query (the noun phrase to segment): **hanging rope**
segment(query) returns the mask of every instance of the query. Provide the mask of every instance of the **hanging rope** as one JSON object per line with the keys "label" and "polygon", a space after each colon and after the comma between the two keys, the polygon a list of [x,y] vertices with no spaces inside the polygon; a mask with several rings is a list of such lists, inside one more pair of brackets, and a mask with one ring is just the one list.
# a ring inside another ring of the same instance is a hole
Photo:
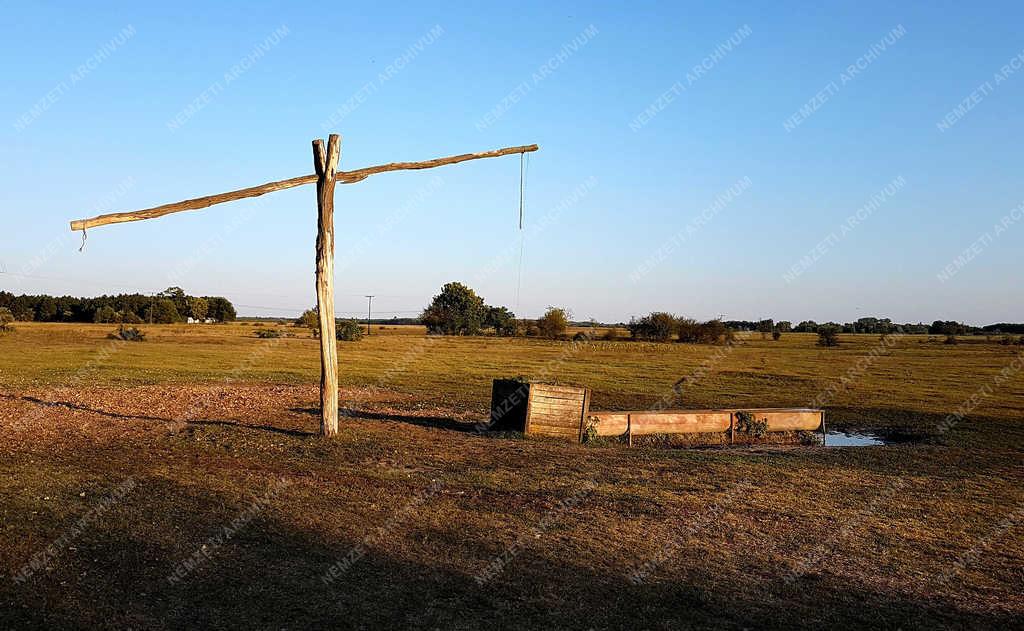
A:
{"label": "hanging rope", "polygon": [[525,244],[524,217],[525,209],[525,197],[526,183],[528,168],[528,157],[525,153],[521,153],[520,185],[519,216],[520,246],[515,295],[514,302],[514,311],[518,314],[522,279]]}
{"label": "hanging rope", "polygon": [[83,228],[82,231],[82,241],[80,247],[78,251],[82,252],[86,244],[87,236],[87,232],[85,228]]}
{"label": "hanging rope", "polygon": [[520,170],[520,184],[519,215],[519,230],[523,230],[524,210],[524,201],[525,179],[525,153],[520,154],[521,159]]}

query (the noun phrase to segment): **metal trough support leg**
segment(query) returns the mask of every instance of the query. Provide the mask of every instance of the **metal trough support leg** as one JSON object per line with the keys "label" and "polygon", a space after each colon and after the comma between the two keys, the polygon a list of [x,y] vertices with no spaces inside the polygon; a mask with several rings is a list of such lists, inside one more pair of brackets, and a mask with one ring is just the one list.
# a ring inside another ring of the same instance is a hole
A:
{"label": "metal trough support leg", "polygon": [[631,426],[631,415],[627,415],[627,442],[629,447],[632,447],[633,445]]}

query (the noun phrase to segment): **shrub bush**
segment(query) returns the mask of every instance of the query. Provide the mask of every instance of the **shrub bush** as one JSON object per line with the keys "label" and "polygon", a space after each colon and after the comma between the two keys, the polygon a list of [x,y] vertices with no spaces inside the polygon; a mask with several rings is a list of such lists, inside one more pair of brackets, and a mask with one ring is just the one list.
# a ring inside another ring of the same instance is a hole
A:
{"label": "shrub bush", "polygon": [[565,334],[568,324],[568,317],[566,312],[563,308],[549,307],[544,316],[537,320],[536,325],[540,336],[550,339],[558,339]]}
{"label": "shrub bush", "polygon": [[780,339],[782,332],[779,327],[775,327],[772,331],[772,338],[774,341],[778,341]]}
{"label": "shrub bush", "polygon": [[831,347],[838,346],[839,342],[838,337],[839,328],[835,326],[823,325],[818,327],[818,338],[817,345],[825,347]]}
{"label": "shrub bush", "polygon": [[758,438],[764,437],[767,433],[768,424],[766,419],[757,421],[752,413],[741,411],[736,413],[736,426],[737,430]]}
{"label": "shrub bush", "polygon": [[363,331],[362,326],[355,320],[347,319],[339,321],[336,327],[336,339],[340,341],[359,341],[363,335]]}
{"label": "shrub bush", "polygon": [[295,327],[304,327],[308,329],[314,329],[319,327],[319,314],[314,306],[313,308],[302,311],[302,316],[298,317],[295,322]]}
{"label": "shrub bush", "polygon": [[14,330],[13,323],[15,319],[10,309],[4,307],[0,307],[0,334],[10,332]]}
{"label": "shrub bush", "polygon": [[602,337],[604,341],[617,341],[619,338],[619,332],[617,328],[613,327],[605,332]]}
{"label": "shrub bush", "polygon": [[699,332],[698,341],[703,343],[716,344],[727,336],[729,330],[721,320],[717,319],[713,319],[705,322],[700,325]]}
{"label": "shrub bush", "polygon": [[283,332],[279,330],[275,329],[261,329],[255,332],[255,336],[262,339],[269,339],[280,338],[284,336]]}
{"label": "shrub bush", "polygon": [[945,338],[943,343],[947,345],[954,345],[958,344],[958,339],[955,334],[950,333]]}
{"label": "shrub bush", "polygon": [[689,318],[679,318],[677,322],[678,341],[684,343],[700,343],[702,336],[701,325],[695,319]]}
{"label": "shrub bush", "polygon": [[679,327],[679,321],[674,315],[664,312],[653,312],[637,320],[631,320],[629,327],[630,333],[634,339],[664,342],[670,340]]}
{"label": "shrub bush", "polygon": [[140,342],[145,340],[145,333],[135,327],[127,327],[123,324],[118,327],[116,331],[108,335],[108,339],[119,339],[125,341],[136,341]]}
{"label": "shrub bush", "polygon": [[713,319],[702,323],[690,318],[680,318],[677,323],[679,342],[686,343],[697,343],[716,344],[720,342],[731,343],[733,336],[732,332],[720,319]]}

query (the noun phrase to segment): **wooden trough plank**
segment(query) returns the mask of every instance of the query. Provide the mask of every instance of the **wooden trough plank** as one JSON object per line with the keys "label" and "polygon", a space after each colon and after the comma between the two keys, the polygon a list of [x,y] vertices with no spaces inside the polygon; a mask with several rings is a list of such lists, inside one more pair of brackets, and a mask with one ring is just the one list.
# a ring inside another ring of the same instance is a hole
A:
{"label": "wooden trough plank", "polygon": [[823,412],[793,411],[781,411],[759,412],[754,411],[754,415],[756,420],[767,419],[769,431],[815,431],[821,427]]}
{"label": "wooden trough plank", "polygon": [[538,431],[544,431],[554,429],[560,429],[570,430],[578,432],[578,423],[571,424],[567,423],[550,423],[538,422],[535,420],[531,422],[531,429]]}
{"label": "wooden trough plank", "polygon": [[530,434],[536,435],[551,436],[564,437],[576,440],[578,439],[578,428],[562,428],[540,427],[534,427]]}
{"label": "wooden trough plank", "polygon": [[729,429],[731,416],[729,412],[717,413],[667,413],[631,414],[630,431],[636,435],[670,433],[696,433],[723,432]]}
{"label": "wooden trough plank", "polygon": [[556,399],[563,400],[561,399],[577,400],[583,398],[583,391],[574,391],[570,392],[556,391],[539,390],[535,393],[539,396],[542,396],[546,398]]}
{"label": "wooden trough plank", "polygon": [[531,421],[531,426],[534,428],[570,428],[577,432],[579,425],[578,420],[559,419],[555,420],[549,419],[537,419],[535,416]]}
{"label": "wooden trough plank", "polygon": [[531,425],[532,429],[539,432],[574,433],[572,434],[578,433],[578,426],[560,425],[555,425],[539,423],[533,423]]}
{"label": "wooden trough plank", "polygon": [[582,396],[574,400],[564,399],[552,399],[536,396],[533,399],[534,403],[539,405],[547,409],[567,410],[578,409],[584,400]]}
{"label": "wooden trough plank", "polygon": [[596,412],[590,414],[590,417],[597,419],[596,430],[598,436],[618,436],[627,432],[629,413],[614,413]]}
{"label": "wooden trough plank", "polygon": [[531,409],[531,415],[534,419],[541,418],[546,418],[554,420],[569,419],[574,419],[578,424],[579,416],[579,406],[567,409],[544,408],[536,406]]}
{"label": "wooden trough plank", "polygon": [[536,392],[534,396],[543,400],[556,403],[574,403],[581,402],[584,397],[583,392],[571,394],[554,394],[554,395],[544,392]]}
{"label": "wooden trough plank", "polygon": [[[738,410],[724,410],[685,410],[592,412],[588,415],[597,420],[597,435],[602,436],[618,436],[630,431],[635,434],[726,432],[731,430],[733,414]],[[766,409],[747,409],[758,420],[767,419],[769,431],[815,431],[821,428],[823,420],[822,410],[765,408]]]}
{"label": "wooden trough plank", "polygon": [[562,409],[566,410],[571,409],[578,409],[580,405],[582,405],[584,397],[581,396],[574,399],[552,399],[538,396],[534,398],[534,402],[547,408]]}
{"label": "wooden trough plank", "polygon": [[562,425],[571,424],[578,425],[579,419],[578,414],[574,415],[561,413],[560,414],[539,412],[535,410],[531,414],[531,418],[532,422],[537,422],[543,424],[553,424]]}
{"label": "wooden trough plank", "polygon": [[538,392],[568,393],[575,394],[581,394],[585,388],[578,386],[560,385],[535,383],[531,386],[536,387]]}
{"label": "wooden trough plank", "polygon": [[551,404],[558,405],[573,405],[582,402],[584,396],[582,392],[571,396],[552,396],[545,393],[535,393],[534,395],[535,399]]}

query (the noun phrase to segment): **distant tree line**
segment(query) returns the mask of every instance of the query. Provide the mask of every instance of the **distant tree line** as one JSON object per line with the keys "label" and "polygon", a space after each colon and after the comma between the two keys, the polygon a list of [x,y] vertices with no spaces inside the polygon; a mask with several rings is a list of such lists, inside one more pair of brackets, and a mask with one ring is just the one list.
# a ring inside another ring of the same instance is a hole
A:
{"label": "distant tree line", "polygon": [[17,295],[0,290],[0,307],[7,308],[17,321],[121,323],[133,324],[145,322],[162,323],[174,323],[184,321],[190,317],[200,321],[211,319],[218,322],[234,321],[236,317],[236,310],[228,299],[215,296],[196,297],[188,295],[179,287],[172,287],[155,295],[132,294],[106,295],[93,298],[41,295]]}
{"label": "distant tree line", "polygon": [[870,334],[890,334],[895,333],[945,335],[961,335],[985,333],[1024,333],[1024,324],[1015,324],[1003,323],[977,327],[954,321],[935,321],[931,324],[920,323],[894,323],[890,318],[863,317],[855,321],[842,324],[835,322],[818,323],[812,320],[806,320],[794,325],[787,321],[780,321],[773,324],[773,320],[749,321],[732,320],[724,322],[727,326],[736,330],[755,331],[771,331],[774,327],[783,332],[817,333],[821,327],[827,327],[840,333],[853,334],[859,333]]}
{"label": "distant tree line", "polygon": [[984,333],[1005,333],[1024,334],[1024,323],[996,323],[998,324],[987,325],[981,328]]}
{"label": "distant tree line", "polygon": [[612,327],[604,336],[608,340],[618,339],[616,328],[627,328],[632,339],[650,341],[677,341],[685,343],[732,343],[737,332],[757,332],[776,340],[788,332],[819,333],[819,343],[825,346],[836,346],[839,333],[856,333],[886,335],[895,333],[955,336],[976,333],[1005,333],[1024,332],[1024,324],[1000,324],[976,327],[953,321],[936,321],[931,324],[898,324],[887,318],[866,317],[847,323],[804,321],[796,325],[786,320],[776,321],[771,318],[753,321],[712,319],[703,322],[665,312],[654,312],[626,323],[607,325],[592,320],[588,322],[571,322],[567,310],[551,306],[542,317],[535,320],[518,319],[508,308],[488,305],[474,290],[462,283],[452,282],[444,285],[423,311],[419,320],[431,334],[456,335],[475,335],[489,331],[501,336],[533,336],[555,339],[566,338],[568,325],[594,329],[595,332],[576,334],[594,339],[597,327]]}

